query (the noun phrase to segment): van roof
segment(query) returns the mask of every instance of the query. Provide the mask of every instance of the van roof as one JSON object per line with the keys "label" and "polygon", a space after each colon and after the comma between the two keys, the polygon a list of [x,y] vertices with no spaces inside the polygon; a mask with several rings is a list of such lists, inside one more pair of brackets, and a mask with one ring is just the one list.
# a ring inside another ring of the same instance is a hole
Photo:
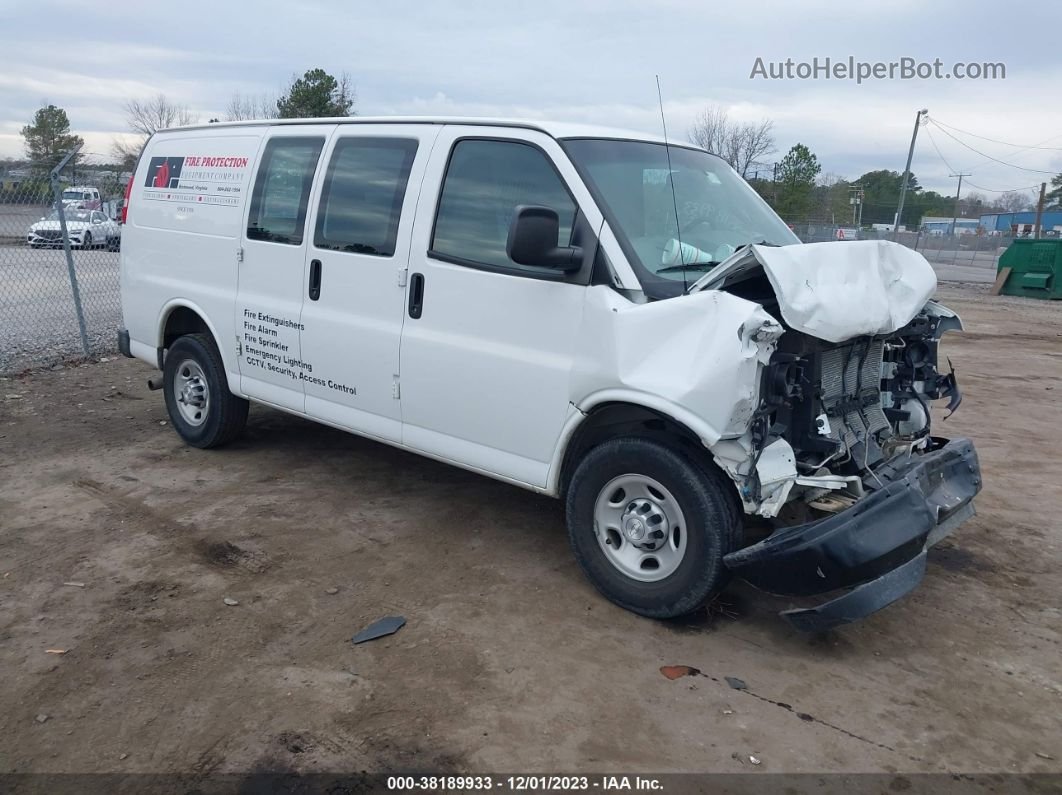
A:
{"label": "van roof", "polygon": [[[159,132],[196,129],[302,124],[407,124],[430,125],[461,125],[520,128],[535,130],[546,134],[556,139],[588,137],[632,140],[663,143],[664,137],[643,132],[576,123],[541,120],[459,117],[380,116],[376,117],[342,117],[299,119],[269,119],[246,121],[218,122],[211,124],[200,124],[166,129]],[[694,148],[698,147],[683,140],[671,140],[671,144]]]}

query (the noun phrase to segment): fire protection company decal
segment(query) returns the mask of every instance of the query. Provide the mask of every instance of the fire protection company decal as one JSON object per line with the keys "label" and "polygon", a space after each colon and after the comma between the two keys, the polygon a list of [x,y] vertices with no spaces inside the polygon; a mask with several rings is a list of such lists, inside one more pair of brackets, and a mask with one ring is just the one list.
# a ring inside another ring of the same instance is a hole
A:
{"label": "fire protection company decal", "polygon": [[154,157],[150,160],[144,185],[144,199],[157,201],[205,204],[236,207],[239,203],[249,161],[248,157],[198,156]]}

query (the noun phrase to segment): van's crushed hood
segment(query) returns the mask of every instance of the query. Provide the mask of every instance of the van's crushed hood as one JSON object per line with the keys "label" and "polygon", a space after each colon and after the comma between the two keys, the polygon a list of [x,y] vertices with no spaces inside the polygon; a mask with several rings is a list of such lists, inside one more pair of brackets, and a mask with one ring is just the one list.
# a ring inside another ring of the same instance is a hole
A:
{"label": "van's crushed hood", "polygon": [[723,289],[763,272],[774,290],[783,320],[790,328],[829,342],[839,342],[861,336],[889,334],[908,324],[924,307],[936,290],[936,273],[922,255],[902,245],[880,240],[873,241],[831,242],[775,247],[755,245],[740,250],[692,285],[689,292],[710,289]]}

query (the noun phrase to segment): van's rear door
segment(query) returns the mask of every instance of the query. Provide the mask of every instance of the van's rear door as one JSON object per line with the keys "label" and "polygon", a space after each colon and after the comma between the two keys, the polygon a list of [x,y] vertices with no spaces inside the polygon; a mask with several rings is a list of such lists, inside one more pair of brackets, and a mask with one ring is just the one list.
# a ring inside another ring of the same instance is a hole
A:
{"label": "van's rear door", "polygon": [[309,254],[304,278],[301,343],[303,361],[313,370],[304,377],[306,414],[364,434],[394,442],[401,441],[401,404],[397,382],[405,297],[403,288],[416,206],[426,164],[440,125],[351,124],[339,126],[324,155],[319,197],[314,203],[307,235]]}
{"label": "van's rear door", "polygon": [[301,348],[301,314],[304,291],[303,281],[308,243],[307,224],[319,161],[336,124],[274,125],[263,139],[244,222],[234,323],[239,340],[241,391],[248,397],[298,411],[304,411],[304,378],[311,373],[314,364],[304,361]]}

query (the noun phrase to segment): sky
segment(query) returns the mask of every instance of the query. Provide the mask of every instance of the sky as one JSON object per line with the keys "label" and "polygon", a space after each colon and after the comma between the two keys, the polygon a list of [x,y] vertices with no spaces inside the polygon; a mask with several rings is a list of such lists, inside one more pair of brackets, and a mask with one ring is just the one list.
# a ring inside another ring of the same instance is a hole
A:
{"label": "sky", "polygon": [[[411,1],[241,0],[125,3],[0,0],[0,158],[23,154],[21,130],[41,105],[63,106],[90,155],[105,160],[113,139],[126,131],[123,102],[162,93],[202,118],[221,117],[233,93],[276,95],[292,75],[318,66],[333,74],[348,73],[356,86],[358,115],[439,115],[543,118],[600,124],[659,134],[661,127],[655,76],[660,77],[669,136],[684,139],[697,114],[712,104],[738,120],[772,119],[778,150],[768,160],[777,160],[798,141],[816,153],[825,173],[849,179],[876,168],[903,171],[916,112],[925,107],[939,124],[921,128],[912,168],[923,187],[951,195],[955,189],[954,169],[969,173],[962,190],[998,191],[1035,186],[1062,170],[1062,55],[1057,42],[1062,26],[1062,4],[1041,0],[1012,9],[1000,2],[891,0],[883,2],[653,0]],[[940,61],[945,73],[957,62],[1005,63],[1006,79],[771,80],[752,76],[755,63],[847,61]]]}

